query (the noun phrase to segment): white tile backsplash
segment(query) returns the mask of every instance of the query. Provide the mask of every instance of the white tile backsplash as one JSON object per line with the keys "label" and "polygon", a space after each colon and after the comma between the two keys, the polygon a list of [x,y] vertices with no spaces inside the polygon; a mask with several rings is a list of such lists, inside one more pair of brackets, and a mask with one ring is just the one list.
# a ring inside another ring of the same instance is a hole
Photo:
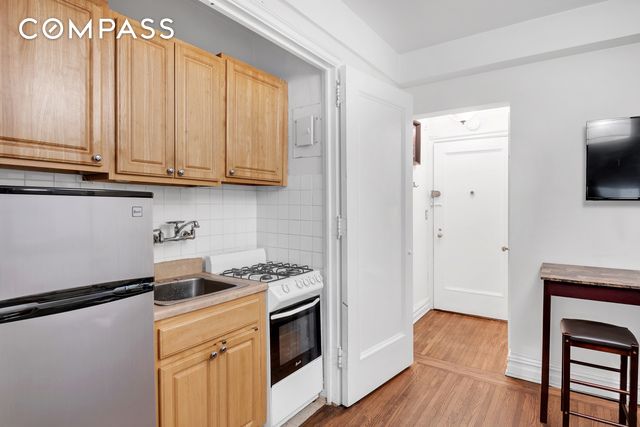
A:
{"label": "white tile backsplash", "polygon": [[323,175],[293,175],[289,177],[289,186],[285,188],[266,187],[257,189],[257,246],[266,248],[268,260],[307,264],[316,269],[324,269],[324,241],[323,237],[324,223],[324,202]]}

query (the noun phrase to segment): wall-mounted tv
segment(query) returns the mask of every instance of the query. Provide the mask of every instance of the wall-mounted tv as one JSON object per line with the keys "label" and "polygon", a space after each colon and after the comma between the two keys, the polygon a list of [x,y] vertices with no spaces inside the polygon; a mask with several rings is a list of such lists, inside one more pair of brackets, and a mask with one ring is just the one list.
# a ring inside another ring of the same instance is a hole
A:
{"label": "wall-mounted tv", "polygon": [[586,200],[640,200],[640,117],[633,117],[588,121],[586,128]]}

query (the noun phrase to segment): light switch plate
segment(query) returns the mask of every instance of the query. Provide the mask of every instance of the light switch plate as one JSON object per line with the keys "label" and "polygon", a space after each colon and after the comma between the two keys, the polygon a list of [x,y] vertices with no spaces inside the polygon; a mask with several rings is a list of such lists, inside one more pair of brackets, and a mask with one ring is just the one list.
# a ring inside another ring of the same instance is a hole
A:
{"label": "light switch plate", "polygon": [[295,143],[296,147],[307,147],[311,146],[315,143],[314,136],[314,116],[305,116],[295,120]]}

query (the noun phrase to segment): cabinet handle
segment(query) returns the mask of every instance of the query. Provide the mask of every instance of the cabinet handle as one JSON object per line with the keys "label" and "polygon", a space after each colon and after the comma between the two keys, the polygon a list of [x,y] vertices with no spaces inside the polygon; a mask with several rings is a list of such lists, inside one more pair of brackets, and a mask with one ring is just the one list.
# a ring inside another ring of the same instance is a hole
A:
{"label": "cabinet handle", "polygon": [[214,359],[217,358],[218,354],[218,353],[214,351],[214,353],[213,351],[210,355],[210,359]]}
{"label": "cabinet handle", "polygon": [[235,169],[230,169],[229,171],[229,175],[233,176],[234,174],[235,176]]}
{"label": "cabinet handle", "polygon": [[221,349],[220,347],[220,353],[226,353],[227,349],[226,345],[225,347],[224,345]]}
{"label": "cabinet handle", "polygon": [[184,176],[185,172],[184,169],[179,169],[178,171],[178,175],[180,176]]}
{"label": "cabinet handle", "polygon": [[175,169],[171,167],[167,169],[167,174],[169,175],[173,175],[175,171]]}
{"label": "cabinet handle", "polygon": [[92,160],[95,162],[101,162],[103,158],[100,154],[96,154],[92,156]]}

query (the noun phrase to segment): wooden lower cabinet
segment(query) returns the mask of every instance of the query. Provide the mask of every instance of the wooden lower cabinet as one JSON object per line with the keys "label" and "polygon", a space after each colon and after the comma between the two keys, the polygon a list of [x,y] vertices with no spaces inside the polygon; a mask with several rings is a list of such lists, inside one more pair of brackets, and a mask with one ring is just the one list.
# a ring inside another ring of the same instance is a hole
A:
{"label": "wooden lower cabinet", "polygon": [[210,355],[217,353],[212,349],[208,349],[160,368],[158,373],[159,381],[160,425],[164,427],[211,427],[220,425],[220,363]]}
{"label": "wooden lower cabinet", "polygon": [[265,403],[266,384],[263,380],[266,352],[262,351],[260,344],[260,334],[257,328],[230,339],[226,345],[227,349],[221,357],[223,389],[227,392],[221,398],[221,412],[223,425],[234,426],[262,426],[265,421],[264,415],[266,410]]}
{"label": "wooden lower cabinet", "polygon": [[[262,426],[266,420],[266,316],[265,295],[261,293],[157,322],[155,327],[158,347],[156,358],[157,382],[158,426],[167,427]],[[163,348],[172,348],[171,343],[161,342],[178,337],[163,335],[161,331],[177,327],[181,328],[180,344],[184,343],[184,336],[191,336],[195,346],[162,358]],[[214,330],[222,324],[235,328],[204,344],[200,338],[208,336],[208,320],[215,321],[215,325],[209,324]],[[247,307],[254,307],[254,314],[247,325]],[[189,327],[200,328],[191,334],[183,333]],[[235,319],[242,319],[237,322],[244,324],[234,324]]]}

